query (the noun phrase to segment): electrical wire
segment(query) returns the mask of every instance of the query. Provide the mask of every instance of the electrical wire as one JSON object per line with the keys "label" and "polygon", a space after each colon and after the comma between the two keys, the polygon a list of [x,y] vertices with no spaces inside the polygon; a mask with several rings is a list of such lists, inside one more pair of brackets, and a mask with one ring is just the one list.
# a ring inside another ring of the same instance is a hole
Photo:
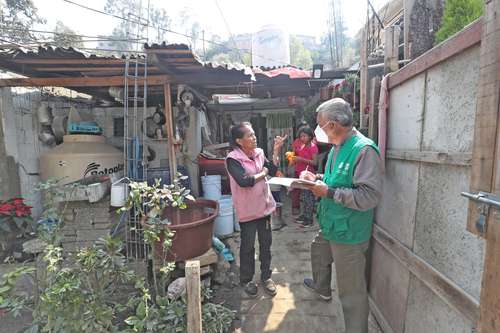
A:
{"label": "electrical wire", "polygon": [[217,0],[214,0],[217,7],[225,25],[228,32],[231,40],[233,43],[235,48],[236,48],[238,56],[239,57],[241,62],[243,63],[243,59],[240,53],[235,40],[228,23],[219,4]]}
{"label": "electrical wire", "polygon": [[[108,13],[100,10],[83,5],[74,1],[68,0],[61,0],[67,3],[80,7],[87,10],[95,12],[100,14],[109,16],[126,21],[132,23],[141,25],[148,28],[154,28],[166,32],[174,34],[191,39],[196,39],[191,35],[190,35],[165,28],[149,24],[149,22],[145,23],[139,21],[135,21],[128,18],[113,14]],[[237,52],[241,51],[246,53],[252,55],[252,53],[246,50],[237,48],[232,48],[220,43],[215,42],[211,40],[207,40],[202,38],[196,38],[211,44],[219,46],[231,51],[235,51]],[[263,59],[279,63],[280,63],[286,66],[290,64],[288,64],[277,60],[264,57],[259,55],[254,55]]]}

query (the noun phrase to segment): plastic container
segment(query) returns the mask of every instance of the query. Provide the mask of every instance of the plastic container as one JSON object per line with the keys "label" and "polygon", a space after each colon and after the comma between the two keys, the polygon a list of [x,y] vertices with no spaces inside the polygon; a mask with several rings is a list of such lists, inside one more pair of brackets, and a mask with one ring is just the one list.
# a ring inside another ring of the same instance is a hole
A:
{"label": "plastic container", "polygon": [[[199,175],[203,176],[208,175],[221,175],[221,182],[222,194],[229,194],[231,193],[230,189],[229,178],[225,165],[225,160],[222,158],[210,158],[201,154],[198,157]],[[200,189],[202,184],[200,179]]]}
{"label": "plastic container", "polygon": [[222,194],[221,189],[221,176],[219,175],[209,175],[205,176],[202,176],[201,179],[202,183],[203,197],[210,200],[217,200],[221,199]]}
{"label": "plastic container", "polygon": [[218,200],[219,204],[219,213],[215,221],[215,228],[214,232],[216,236],[223,236],[232,234],[234,231],[234,214],[232,197],[229,195],[224,195]]}
{"label": "plastic container", "polygon": [[123,207],[125,203],[128,192],[128,183],[124,182],[127,178],[122,178],[115,182],[111,185],[110,205],[114,207]]}
{"label": "plastic container", "polygon": [[[167,208],[162,217],[167,218],[171,221],[171,225],[166,225],[169,229],[175,232],[172,242],[172,246],[168,253],[164,253],[161,244],[164,240],[163,234],[155,246],[155,255],[158,259],[163,257],[169,261],[180,261],[187,260],[202,255],[212,247],[212,238],[214,226],[214,220],[218,213],[218,202],[210,200],[198,199],[193,202],[186,202],[188,207],[182,210],[180,209]],[[143,219],[141,223],[145,228],[149,227]]]}

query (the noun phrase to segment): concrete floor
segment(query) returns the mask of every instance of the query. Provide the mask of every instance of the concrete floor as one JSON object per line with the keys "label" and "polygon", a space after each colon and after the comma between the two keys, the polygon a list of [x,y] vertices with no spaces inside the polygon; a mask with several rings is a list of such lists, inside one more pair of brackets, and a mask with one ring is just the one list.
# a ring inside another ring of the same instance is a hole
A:
{"label": "concrete floor", "polygon": [[[235,324],[235,332],[241,333],[278,332],[288,333],[295,332],[299,333],[308,332],[322,333],[343,332],[344,328],[341,306],[335,292],[332,301],[327,303],[319,299],[302,286],[303,277],[311,276],[310,255],[309,250],[311,242],[318,230],[318,225],[305,230],[291,220],[289,209],[285,209],[284,214],[288,226],[279,231],[273,232],[272,258],[273,278],[277,285],[279,291],[274,298],[268,297],[259,286],[259,296],[255,299],[249,299],[240,288],[235,288],[233,292],[237,294],[235,298],[239,300],[237,306],[239,310],[239,319]],[[369,333],[381,333],[380,328],[371,315]],[[257,277],[259,276],[258,267],[260,263],[256,260]],[[335,282],[332,280],[332,287],[335,291]]]}

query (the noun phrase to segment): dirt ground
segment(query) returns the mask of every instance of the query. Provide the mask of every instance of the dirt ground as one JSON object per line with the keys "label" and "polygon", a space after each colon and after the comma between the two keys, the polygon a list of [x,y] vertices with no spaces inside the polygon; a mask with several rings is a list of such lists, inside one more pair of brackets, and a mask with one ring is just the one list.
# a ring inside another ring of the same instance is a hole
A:
{"label": "dirt ground", "polygon": [[[343,332],[344,328],[341,306],[335,293],[332,301],[327,303],[319,299],[303,287],[302,282],[304,278],[311,276],[310,257],[310,243],[319,229],[317,223],[309,229],[305,229],[296,224],[292,220],[289,207],[289,202],[285,202],[284,216],[287,226],[279,231],[273,232],[272,258],[273,280],[277,283],[278,293],[274,298],[268,297],[259,286],[259,296],[255,299],[248,298],[239,286],[231,287],[227,285],[218,287],[216,293],[216,300],[224,303],[229,307],[237,312],[237,318],[234,323],[234,332],[241,333],[248,333],[271,332],[275,333],[310,332],[320,333]],[[370,314],[369,327],[369,333],[382,333],[374,318]],[[258,259],[256,259],[256,278],[260,275]],[[332,287],[335,291],[335,281],[332,281]]]}

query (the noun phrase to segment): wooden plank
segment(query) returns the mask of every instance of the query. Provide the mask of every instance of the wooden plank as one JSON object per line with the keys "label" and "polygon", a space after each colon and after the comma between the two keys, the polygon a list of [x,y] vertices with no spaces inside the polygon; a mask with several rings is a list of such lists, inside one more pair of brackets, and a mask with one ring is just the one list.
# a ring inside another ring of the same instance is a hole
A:
{"label": "wooden plank", "polygon": [[[500,101],[498,92],[500,88],[500,79],[497,74],[500,73],[500,56],[497,49],[500,36],[500,32],[495,27],[496,21],[491,18],[491,14],[484,14],[484,24],[480,54],[480,65],[479,80],[477,92],[477,101],[473,145],[472,170],[471,169],[470,188],[471,192],[481,191],[488,192],[492,191],[493,174],[495,159],[499,159],[499,155],[495,156],[495,142],[497,142],[499,123],[499,117],[498,106]],[[486,237],[477,231],[475,225],[479,216],[477,206],[473,201],[469,201],[469,205],[467,226],[467,230],[481,237]]]}
{"label": "wooden plank", "polygon": [[[218,255],[213,248],[210,248],[209,250],[200,256],[191,259],[191,260],[195,260],[200,262],[200,266],[202,267],[216,263],[217,263],[218,259]],[[185,262],[180,262],[178,267],[182,268],[185,266]]]}
{"label": "wooden plank", "polygon": [[474,323],[479,319],[479,304],[476,300],[448,278],[412,252],[412,251],[377,225],[374,225],[373,234],[373,239],[391,253],[421,281],[443,301],[448,305],[463,315],[468,319]]}
{"label": "wooden plank", "polygon": [[40,58],[15,58],[13,59],[7,59],[7,61],[12,62],[18,64],[45,64],[62,65],[66,64],[87,65],[91,64],[96,65],[125,65],[125,59],[103,59],[81,58],[75,58],[71,59],[61,58],[52,58],[48,59]]}
{"label": "wooden plank", "polygon": [[[125,67],[124,65],[117,67],[118,66],[108,67],[51,67],[38,67],[32,68],[37,71],[52,72],[85,72],[108,71],[119,71],[124,72]],[[151,71],[158,71],[157,67],[151,66],[153,67],[147,67],[148,72]],[[128,71],[132,72],[135,71],[135,66],[130,66]],[[139,72],[144,73],[145,68],[141,66],[138,69]]]}
{"label": "wooden plank", "polygon": [[[492,172],[491,190],[495,195],[500,195],[500,128],[499,124],[500,84],[500,47],[499,43],[500,37],[500,18],[498,14],[500,10],[500,0],[492,0],[485,3],[485,25],[483,29],[483,43],[481,47],[480,65],[481,69],[478,91],[478,103],[476,122],[481,119],[480,123],[476,123],[474,142],[474,156],[471,181],[471,186],[487,186],[488,178]],[[500,211],[491,209],[487,222],[486,249],[481,294],[480,317],[478,325],[478,333],[491,333],[500,331],[500,289],[498,285],[500,278]],[[482,161],[478,156],[484,156],[489,158],[492,151],[494,155],[492,160]],[[488,80],[488,73],[496,73],[494,80]],[[493,166],[490,173],[489,166],[493,161]],[[477,174],[484,170],[486,174]]]}
{"label": "wooden plank", "polygon": [[201,301],[200,271],[200,261],[187,261],[185,269],[186,284],[187,296],[187,333],[202,333]]}
{"label": "wooden plank", "polygon": [[390,26],[385,29],[384,34],[385,41],[384,52],[384,70],[385,74],[397,71],[399,68],[399,62],[398,64],[399,56],[399,49],[400,27],[398,26]]}
{"label": "wooden plank", "polygon": [[454,36],[425,53],[410,63],[405,66],[400,70],[392,74],[388,81],[389,89],[391,89],[447,59],[455,55],[460,53],[466,49],[481,42],[482,18],[481,18],[476,21],[465,28]]}
{"label": "wooden plank", "polygon": [[371,311],[380,327],[384,333],[394,333],[394,332],[391,327],[374,301],[370,296],[369,298],[369,306]]}
{"label": "wooden plank", "polygon": [[[101,87],[120,86],[124,86],[124,76],[112,76],[108,77],[71,77],[49,78],[40,78],[36,77],[24,78],[20,78],[0,79],[0,87],[45,87],[49,86],[60,87]],[[172,79],[166,75],[157,75],[155,76],[149,76],[147,79],[147,85],[163,85]],[[140,85],[144,84],[144,78],[137,78]]]}
{"label": "wooden plank", "polygon": [[390,149],[386,151],[386,158],[391,159],[420,162],[438,164],[442,164],[460,166],[472,166],[472,153],[452,153],[444,152],[422,151],[413,151],[391,150]]}
{"label": "wooden plank", "polygon": [[360,51],[360,110],[359,123],[361,129],[366,128],[366,117],[367,117],[365,113],[367,106],[368,101],[367,100],[368,68],[367,59],[367,35],[366,31],[367,27],[365,26],[362,33],[362,43]]}
{"label": "wooden plank", "polygon": [[175,139],[173,127],[173,117],[171,101],[171,97],[170,84],[166,83],[168,84],[164,84],[164,109],[166,120],[166,124],[168,148],[168,156],[169,162],[171,183],[173,184],[174,178],[176,177],[177,169],[177,163],[175,153]]}
{"label": "wooden plank", "polygon": [[381,78],[378,76],[372,78],[370,86],[370,110],[369,119],[368,136],[377,143],[378,141],[378,103],[380,95],[380,88]]}

